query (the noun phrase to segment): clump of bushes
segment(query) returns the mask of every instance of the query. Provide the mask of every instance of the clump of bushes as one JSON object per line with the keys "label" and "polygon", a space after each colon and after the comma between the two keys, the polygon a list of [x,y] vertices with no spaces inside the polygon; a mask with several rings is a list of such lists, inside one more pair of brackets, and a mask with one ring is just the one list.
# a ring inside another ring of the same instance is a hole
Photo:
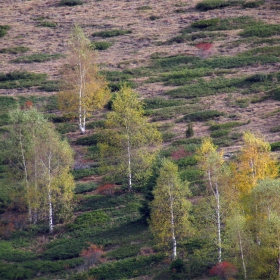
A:
{"label": "clump of bushes", "polygon": [[194,136],[193,124],[192,123],[188,123],[188,125],[186,131],[186,137],[189,138],[193,136]]}
{"label": "clump of bushes", "polygon": [[47,61],[54,60],[61,58],[63,56],[60,54],[47,54],[41,53],[43,54],[31,54],[33,55],[19,57],[13,60],[11,60],[11,62],[16,63],[28,63],[39,62],[43,62]]}
{"label": "clump of bushes", "polygon": [[191,26],[193,27],[202,29],[205,28],[212,26],[216,26],[220,21],[220,19],[218,18],[212,18],[210,19],[206,19],[197,21],[192,23]]}
{"label": "clump of bushes", "polygon": [[105,42],[104,41],[100,42],[93,42],[90,44],[90,48],[96,50],[105,50],[112,46],[113,44],[109,42]]}
{"label": "clump of bushes", "polygon": [[228,129],[221,129],[211,132],[210,136],[213,138],[217,138],[221,137],[226,136],[230,133],[230,130]]}
{"label": "clump of bushes", "polygon": [[4,37],[7,33],[7,32],[10,28],[10,26],[6,25],[0,25],[0,37]]}
{"label": "clump of bushes", "polygon": [[243,37],[270,37],[276,35],[278,35],[280,32],[280,25],[273,24],[269,24],[259,23],[244,29],[239,35]]}
{"label": "clump of bushes", "polygon": [[124,30],[114,29],[116,30],[111,30],[96,32],[92,34],[93,37],[97,37],[108,38],[118,36],[124,35],[132,33],[132,31],[130,30]]}
{"label": "clump of bushes", "polygon": [[239,2],[235,1],[219,0],[205,0],[199,3],[195,6],[196,9],[202,11],[206,11],[216,9],[224,8],[224,7],[236,5]]}
{"label": "clump of bushes", "polygon": [[265,3],[263,2],[265,1],[249,1],[244,3],[241,5],[245,8],[256,8]]}
{"label": "clump of bushes", "polygon": [[28,47],[20,46],[16,46],[18,47],[13,47],[0,49],[0,53],[6,53],[13,54],[17,54],[26,52],[30,50]]}
{"label": "clump of bushes", "polygon": [[84,3],[80,0],[61,0],[59,4],[61,6],[72,6],[81,5]]}
{"label": "clump of bushes", "polygon": [[189,114],[184,117],[183,120],[188,121],[206,121],[214,118],[219,117],[224,115],[224,113],[216,110],[204,110],[206,111],[201,111]]}

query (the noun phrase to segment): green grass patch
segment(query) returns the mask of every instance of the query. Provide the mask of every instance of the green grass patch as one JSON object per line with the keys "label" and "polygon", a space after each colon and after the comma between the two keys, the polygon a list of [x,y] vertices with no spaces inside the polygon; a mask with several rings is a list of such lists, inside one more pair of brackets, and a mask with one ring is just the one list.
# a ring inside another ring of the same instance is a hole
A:
{"label": "green grass patch", "polygon": [[224,116],[224,113],[216,110],[205,110],[203,111],[197,112],[189,114],[184,117],[183,118],[184,121],[206,121],[222,116]]}
{"label": "green grass patch", "polygon": [[85,136],[78,138],[75,143],[77,145],[82,145],[86,146],[97,145],[98,142],[100,138],[100,134],[92,134],[94,135]]}
{"label": "green grass patch", "polygon": [[59,91],[62,87],[62,81],[60,80],[46,80],[48,81],[43,82],[40,87],[39,89],[43,91],[51,92],[55,92]]}
{"label": "green grass patch", "polygon": [[91,48],[95,50],[105,50],[112,46],[114,44],[110,42],[101,41],[99,42],[92,42],[90,45]]}
{"label": "green grass patch", "polygon": [[98,186],[96,183],[91,183],[91,182],[89,183],[80,183],[76,184],[76,186],[75,191],[74,189],[75,194],[82,194],[88,192],[94,191]]}
{"label": "green grass patch", "polygon": [[143,100],[145,110],[155,109],[167,107],[177,106],[185,104],[186,102],[184,99],[180,100],[168,99],[168,100],[161,97],[155,97],[151,98],[147,98]]}
{"label": "green grass patch", "polygon": [[129,34],[133,32],[131,30],[127,30],[113,29],[115,30],[111,30],[96,32],[91,35],[94,37],[98,37],[107,38],[119,36]]}
{"label": "green grass patch", "polygon": [[10,26],[6,25],[0,25],[0,38],[5,36],[7,33],[7,32],[10,28]]}
{"label": "green grass patch", "polygon": [[0,73],[0,88],[3,89],[24,88],[35,86],[39,86],[46,81],[47,74],[39,74],[30,72],[22,71],[14,71],[16,72],[4,73]]}
{"label": "green grass patch", "polygon": [[215,9],[219,9],[224,8],[230,6],[235,6],[240,4],[244,1],[225,0],[205,0],[203,1],[198,3],[195,7],[197,10],[202,11],[206,11]]}
{"label": "green grass patch", "polygon": [[243,7],[246,8],[256,8],[263,4],[264,4],[264,0],[260,1],[249,1],[242,4]]}
{"label": "green grass patch", "polygon": [[120,259],[124,259],[130,257],[136,256],[140,251],[140,250],[143,245],[144,244],[135,244],[131,245],[129,244],[120,247],[107,253],[106,256],[110,258],[119,260]]}
{"label": "green grass patch", "polygon": [[231,131],[230,129],[221,129],[213,131],[210,133],[210,137],[214,138],[218,138],[226,136],[228,136]]}
{"label": "green grass patch", "polygon": [[18,103],[16,99],[13,97],[4,96],[0,96],[0,111],[2,112],[6,112],[12,109],[15,109],[16,108]]}
{"label": "green grass patch", "polygon": [[103,128],[105,128],[105,120],[96,120],[98,121],[93,121],[88,123],[87,126],[88,129]]}
{"label": "green grass patch", "polygon": [[42,27],[55,28],[57,27],[57,23],[48,21],[42,21],[36,25],[39,27]]}
{"label": "green grass patch", "polygon": [[57,123],[55,126],[57,131],[62,134],[64,134],[77,131],[78,127],[77,128],[77,124],[69,123]]}
{"label": "green grass patch", "polygon": [[87,177],[98,174],[97,168],[92,167],[90,168],[78,169],[72,170],[72,174],[75,180],[77,180],[81,179],[85,177]]}
{"label": "green grass patch", "polygon": [[[88,271],[88,275],[95,277],[98,280],[107,279],[105,280],[110,280],[130,278],[134,278],[139,276],[144,275],[152,268],[159,263],[163,261],[164,255],[160,254],[156,254],[158,255],[144,256],[133,258],[128,258],[126,259],[104,264],[97,267],[93,268]],[[76,278],[76,280],[81,279],[85,279],[83,278]]]}
{"label": "green grass patch", "polygon": [[279,151],[280,149],[280,142],[274,142],[270,144],[271,146],[271,151]]}
{"label": "green grass patch", "polygon": [[220,19],[218,18],[212,18],[210,19],[205,19],[194,22],[191,25],[192,27],[202,29],[213,26],[217,26],[220,21]]}
{"label": "green grass patch", "polygon": [[246,123],[234,121],[225,123],[218,124],[214,124],[209,127],[210,131],[212,131],[228,129],[244,125],[245,123],[246,125]]}
{"label": "green grass patch", "polygon": [[18,46],[16,47],[12,47],[0,49],[0,53],[16,54],[24,53],[31,50],[30,49],[30,48],[22,46]]}
{"label": "green grass patch", "polygon": [[268,24],[261,23],[257,24],[253,25],[255,26],[250,26],[246,28],[241,32],[239,34],[240,36],[245,37],[269,37],[273,36],[278,35],[280,34],[280,25],[272,24]]}
{"label": "green grass patch", "polygon": [[22,56],[17,58],[13,60],[11,60],[11,62],[16,63],[29,63],[40,62],[44,62],[52,60],[56,60],[63,57],[63,55],[59,54],[47,54],[41,53],[43,54],[34,54],[27,56]]}

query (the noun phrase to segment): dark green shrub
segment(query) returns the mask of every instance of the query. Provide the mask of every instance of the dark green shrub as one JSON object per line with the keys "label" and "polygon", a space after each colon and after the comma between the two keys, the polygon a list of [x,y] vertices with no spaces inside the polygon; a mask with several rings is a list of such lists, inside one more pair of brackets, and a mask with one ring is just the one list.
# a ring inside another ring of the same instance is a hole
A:
{"label": "dark green shrub", "polygon": [[81,137],[77,139],[78,140],[74,143],[77,145],[84,145],[86,146],[97,145],[98,142],[101,136],[100,134],[93,134],[93,135]]}
{"label": "dark green shrub", "polygon": [[202,111],[193,113],[186,115],[183,119],[186,121],[205,121],[218,117],[222,116],[225,114],[222,112],[220,112],[216,110],[204,110],[206,111]]}
{"label": "dark green shrub", "polygon": [[204,173],[202,171],[195,167],[189,167],[185,170],[183,170],[180,172],[180,176],[183,181],[194,182],[201,181]]}
{"label": "dark green shrub", "polygon": [[102,41],[103,42],[92,42],[90,45],[91,48],[95,50],[105,50],[112,46],[114,44],[110,42],[106,42]]}
{"label": "dark green shrub", "polygon": [[206,19],[197,21],[192,23],[191,26],[197,28],[202,28],[200,29],[206,28],[212,26],[217,26],[220,21],[220,19],[218,18],[214,18],[210,19]]}
{"label": "dark green shrub", "polygon": [[128,258],[124,260],[120,260],[115,262],[110,262],[99,266],[95,268],[90,269],[88,273],[90,276],[94,276],[98,280],[113,280],[136,277],[142,275],[146,273],[148,268],[152,268],[153,267],[164,259],[163,255],[158,254],[156,255],[139,257],[137,258]]}
{"label": "dark green shrub", "polygon": [[183,158],[182,158],[177,161],[177,165],[181,168],[184,168],[188,166],[195,166],[197,164],[197,160],[195,156],[187,156]]}
{"label": "dark green shrub", "polygon": [[98,210],[97,211],[87,212],[80,215],[76,218],[73,224],[68,225],[68,229],[70,230],[74,230],[82,228],[94,227],[94,226],[106,223],[109,219],[109,217],[105,212]]}
{"label": "dark green shrub", "polygon": [[74,6],[83,4],[84,3],[80,0],[61,0],[59,3],[60,6]]}
{"label": "dark green shrub", "polygon": [[260,23],[258,24],[254,24],[256,25],[243,29],[245,30],[238,34],[243,37],[254,37],[252,36],[259,37],[270,37],[275,35],[279,35],[280,31],[280,25],[266,24]]}
{"label": "dark green shrub", "polygon": [[276,87],[278,88],[272,90],[268,92],[268,95],[272,97],[273,99],[278,100],[280,101],[280,87]]}
{"label": "dark green shrub", "polygon": [[78,183],[80,184],[76,184],[76,186],[75,191],[74,189],[75,194],[80,194],[88,192],[95,190],[98,186],[96,183]]}
{"label": "dark green shrub", "polygon": [[175,260],[170,264],[169,269],[170,269],[172,273],[181,273],[185,272],[186,267],[184,262],[183,260],[178,258],[178,259]]}
{"label": "dark green shrub", "polygon": [[0,114],[0,126],[8,125],[10,121],[9,115],[6,113],[2,114]]}
{"label": "dark green shrub", "polygon": [[80,169],[72,170],[72,174],[75,180],[77,180],[81,179],[85,177],[87,177],[98,174],[97,169],[98,168],[86,168],[84,169]]}
{"label": "dark green shrub", "polygon": [[205,0],[199,3],[195,6],[196,9],[202,11],[206,11],[210,10],[223,8],[229,6],[234,5],[235,1],[221,0]]}
{"label": "dark green shrub", "polygon": [[13,47],[0,49],[0,53],[6,53],[13,54],[17,54],[26,52],[30,50],[28,47],[20,46],[16,46],[18,47]]}
{"label": "dark green shrub", "polygon": [[171,99],[167,100],[163,98],[159,97],[154,97],[152,98],[147,98],[143,100],[144,106],[143,106],[145,110],[152,109],[156,109],[166,107],[176,106],[181,105],[186,102],[183,101],[185,100],[177,100]]}
{"label": "dark green shrub", "polygon": [[136,256],[139,252],[142,246],[141,244],[136,244],[130,245],[130,244],[128,245],[124,245],[106,254],[107,257],[112,258],[119,260],[120,259],[124,259],[130,257]]}
{"label": "dark green shrub", "polygon": [[263,4],[265,2],[263,1],[249,1],[244,3],[241,5],[245,8],[256,8]]}
{"label": "dark green shrub", "polygon": [[213,131],[212,131],[210,135],[212,138],[217,138],[221,137],[226,136],[230,133],[230,130],[228,129],[221,129]]}
{"label": "dark green shrub", "polygon": [[70,123],[59,123],[55,125],[56,129],[59,133],[64,134],[77,131],[77,129],[78,129],[76,124]]}
{"label": "dark green shrub", "polygon": [[118,36],[124,35],[132,33],[132,31],[130,30],[122,30],[116,29],[114,30],[103,31],[97,32],[92,34],[93,37],[99,37],[106,38]]}
{"label": "dark green shrub", "polygon": [[193,136],[194,136],[193,124],[192,123],[188,123],[188,125],[186,131],[186,137],[189,138]]}
{"label": "dark green shrub", "polygon": [[42,21],[36,26],[43,27],[56,28],[57,27],[57,23],[48,21]]}
{"label": "dark green shrub", "polygon": [[5,36],[7,33],[7,32],[10,28],[10,26],[6,25],[0,25],[0,38]]}
{"label": "dark green shrub", "polygon": [[1,112],[10,110],[11,109],[16,108],[17,104],[18,104],[15,98],[13,97],[4,96],[0,96],[0,108]]}
{"label": "dark green shrub", "polygon": [[11,280],[17,280],[32,279],[36,274],[36,272],[30,269],[24,268],[16,264],[11,264],[0,262],[0,279]]}
{"label": "dark green shrub", "polygon": [[86,241],[84,241],[80,239],[66,238],[68,239],[60,239],[56,242],[52,242],[48,244],[47,249],[42,254],[42,259],[45,260],[63,260],[80,257],[79,256],[80,254],[83,249],[87,247]]}
{"label": "dark green shrub", "polygon": [[167,143],[165,142],[170,142],[176,135],[175,133],[171,132],[164,132],[166,133],[162,133],[162,138],[163,142]]}
{"label": "dark green shrub", "polygon": [[161,17],[156,15],[152,15],[148,18],[153,21],[161,18]]}
{"label": "dark green shrub", "polygon": [[268,74],[260,73],[258,74],[256,74],[246,78],[245,81],[248,81],[253,83],[258,82],[263,82],[267,80],[268,80]]}
{"label": "dark green shrub", "polygon": [[231,122],[230,122],[219,124],[217,124],[211,125],[209,129],[212,131],[223,129],[228,129],[246,124],[246,123],[235,121]]}
{"label": "dark green shrub", "polygon": [[98,121],[94,121],[87,124],[87,128],[90,129],[101,128],[105,128],[105,120],[96,120]]}
{"label": "dark green shrub", "polygon": [[43,82],[39,89],[43,91],[51,92],[55,92],[60,90],[61,88],[62,82],[59,80],[50,80]]}
{"label": "dark green shrub", "polygon": [[280,142],[273,142],[275,143],[271,143],[271,151],[279,151],[280,149]]}
{"label": "dark green shrub", "polygon": [[43,62],[53,60],[55,60],[60,58],[63,56],[60,54],[47,54],[41,53],[43,54],[31,54],[33,55],[19,57],[13,60],[11,60],[11,62],[16,63],[26,63]]}

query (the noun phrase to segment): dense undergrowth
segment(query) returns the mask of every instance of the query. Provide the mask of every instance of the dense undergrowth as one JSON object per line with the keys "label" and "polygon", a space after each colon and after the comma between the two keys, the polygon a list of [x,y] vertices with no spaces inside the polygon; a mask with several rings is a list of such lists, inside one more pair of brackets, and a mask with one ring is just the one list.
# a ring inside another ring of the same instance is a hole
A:
{"label": "dense undergrowth", "polygon": [[[10,175],[7,171],[7,162],[0,160],[0,213],[4,215],[0,223],[0,278],[7,280],[35,279],[39,280],[54,279],[130,279],[146,275],[152,279],[201,279],[209,276],[209,268],[215,264],[216,253],[211,244],[211,238],[191,238],[185,241],[179,249],[180,258],[184,259],[184,264],[170,262],[164,249],[158,247],[149,230],[146,218],[149,210],[145,199],[151,200],[150,186],[128,194],[124,186],[91,179],[102,175],[99,165],[99,157],[97,144],[100,136],[99,131],[104,128],[104,114],[95,119],[88,119],[88,128],[95,133],[72,140],[71,133],[77,133],[78,128],[73,119],[59,114],[56,96],[23,95],[15,96],[0,96],[0,135],[5,137],[9,129],[8,111],[16,107],[35,106],[46,115],[63,137],[68,138],[72,145],[83,150],[85,162],[80,166],[73,168],[72,173],[76,181],[74,214],[69,223],[56,225],[54,235],[49,235],[47,227],[42,224],[28,225],[23,214],[26,209],[15,209],[6,186]],[[197,166],[197,160],[194,154],[202,139],[195,134],[187,139],[185,131],[190,123],[205,126],[207,132],[221,148],[239,143],[242,134],[238,130],[251,122],[241,118],[236,114],[229,114],[221,109],[215,110],[202,98],[213,97],[220,98],[220,94],[228,94],[228,107],[235,108],[247,108],[250,104],[270,99],[280,101],[279,72],[263,71],[248,75],[238,74],[241,69],[254,69],[264,66],[274,68],[280,61],[279,24],[266,24],[252,17],[208,18],[196,20],[183,29],[174,37],[157,45],[168,45],[180,43],[195,45],[201,42],[213,43],[228,38],[227,30],[238,30],[237,39],[230,42],[227,47],[237,47],[244,43],[248,48],[234,55],[182,55],[168,56],[158,53],[152,55],[148,66],[116,71],[102,71],[108,81],[112,93],[118,91],[124,83],[136,88],[143,85],[151,87],[157,82],[167,88],[160,96],[143,98],[144,112],[158,127],[162,134],[165,147],[160,153],[160,157],[170,157],[178,166],[181,179],[189,182],[191,191],[194,197],[203,197],[207,192],[202,173]],[[38,88],[43,91],[55,92],[59,90],[61,84],[60,80],[49,80],[46,74],[20,71],[0,73],[0,89],[13,89]],[[204,0],[195,7],[202,13],[214,9],[225,9],[233,7],[253,8],[263,5],[262,1],[248,2],[240,1]],[[17,63],[45,62],[54,59],[59,59],[62,55],[33,54],[26,56],[17,56],[10,62]],[[93,33],[93,37],[108,38],[133,34],[130,29],[111,29]],[[21,55],[32,50],[24,45],[1,49],[0,53],[11,55]],[[113,46],[114,42],[95,41],[90,45],[94,50],[104,51]],[[206,223],[207,217],[201,215],[207,210],[198,208],[191,213],[201,218],[201,224]],[[80,1],[60,1],[58,5],[71,7],[84,3]],[[7,36],[10,26],[0,26],[0,37]],[[40,20],[40,27],[56,27],[56,23]],[[280,141],[271,144],[272,151],[280,151]],[[269,132],[279,134],[280,128],[276,124]],[[183,134],[175,129],[176,125],[184,126]],[[139,12],[149,11],[151,7],[138,8]],[[150,15],[150,19],[155,21],[161,17]],[[5,145],[1,143],[1,150],[5,151]],[[106,109],[111,109],[111,101]],[[87,160],[95,162],[88,165]],[[94,252],[90,251],[90,247],[95,248]]]}

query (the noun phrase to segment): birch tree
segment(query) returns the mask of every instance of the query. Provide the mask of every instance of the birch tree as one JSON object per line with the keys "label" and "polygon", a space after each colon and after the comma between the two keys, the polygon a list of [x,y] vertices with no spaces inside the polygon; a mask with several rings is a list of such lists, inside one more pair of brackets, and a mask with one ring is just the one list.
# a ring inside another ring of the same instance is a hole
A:
{"label": "birch tree", "polygon": [[48,220],[50,233],[53,233],[54,210],[57,217],[67,218],[71,210],[71,202],[73,198],[74,181],[70,173],[70,169],[73,163],[73,154],[69,145],[66,141],[62,141],[52,125],[46,121],[40,113],[35,109],[31,109],[24,111],[18,110],[11,112],[12,126],[10,136],[12,141],[11,148],[13,152],[11,158],[12,167],[17,170],[18,178],[22,183],[28,209],[28,215],[29,221],[35,223],[40,220]]}
{"label": "birch tree", "polygon": [[59,109],[78,119],[78,125],[81,133],[85,133],[86,129],[86,118],[92,115],[95,110],[102,109],[109,99],[110,95],[105,79],[100,75],[96,61],[97,53],[90,49],[90,41],[85,36],[82,29],[76,25],[73,29],[69,42],[69,46],[68,65],[64,72],[64,81],[65,85],[63,90],[59,92],[58,97]]}
{"label": "birch tree", "polygon": [[196,153],[200,166],[205,173],[205,179],[207,183],[210,192],[213,195],[215,203],[215,219],[217,236],[218,258],[218,262],[222,262],[222,238],[221,234],[222,230],[222,194],[224,190],[226,183],[227,175],[226,177],[227,171],[226,166],[225,166],[222,153],[217,151],[217,147],[213,143],[211,138],[208,137],[203,139],[201,146],[198,148]]}
{"label": "birch tree", "polygon": [[120,176],[125,177],[130,192],[132,190],[133,184],[138,183],[146,179],[151,172],[151,165],[155,158],[160,148],[161,142],[161,135],[154,125],[150,124],[144,115],[143,104],[138,98],[136,93],[131,88],[124,86],[116,95],[112,105],[112,109],[113,111],[108,114],[106,122],[106,129],[104,130],[102,139],[98,145],[100,150],[101,156],[103,163],[104,171],[108,172],[112,175],[120,179]]}
{"label": "birch tree", "polygon": [[257,184],[259,180],[267,178],[275,178],[278,174],[278,168],[277,161],[273,157],[270,151],[271,149],[270,144],[264,140],[262,136],[257,136],[250,132],[245,132],[243,136],[244,145],[238,158],[235,171],[234,172],[234,184],[241,196],[248,195]]}
{"label": "birch tree", "polygon": [[153,234],[158,239],[160,244],[172,247],[172,258],[173,260],[177,258],[177,242],[184,237],[188,236],[192,231],[189,219],[189,212],[191,208],[191,202],[187,200],[187,197],[191,195],[187,184],[182,182],[179,177],[178,171],[178,167],[173,163],[170,160],[164,159],[162,165],[155,189],[153,190],[154,199],[151,203],[151,210],[150,227]]}

